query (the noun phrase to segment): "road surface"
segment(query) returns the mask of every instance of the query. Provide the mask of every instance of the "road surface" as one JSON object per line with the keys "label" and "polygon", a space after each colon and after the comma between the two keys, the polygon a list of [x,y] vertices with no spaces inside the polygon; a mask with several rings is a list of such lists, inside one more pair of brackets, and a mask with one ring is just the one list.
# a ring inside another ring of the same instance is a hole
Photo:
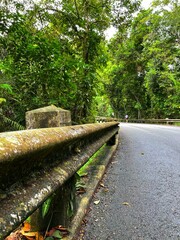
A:
{"label": "road surface", "polygon": [[86,226],[82,229],[81,233],[85,233],[78,239],[91,240],[180,240],[180,127],[167,126],[143,124],[138,124],[122,123],[120,131],[120,143],[117,151],[109,167],[101,185],[94,197],[90,208],[91,210],[86,218],[87,222]]}

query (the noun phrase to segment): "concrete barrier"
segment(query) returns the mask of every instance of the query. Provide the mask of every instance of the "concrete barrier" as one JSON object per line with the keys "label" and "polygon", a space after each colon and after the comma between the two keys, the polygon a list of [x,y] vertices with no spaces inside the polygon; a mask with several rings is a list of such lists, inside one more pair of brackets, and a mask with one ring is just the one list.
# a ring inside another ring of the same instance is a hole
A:
{"label": "concrete barrier", "polygon": [[[163,119],[130,119],[129,117],[128,122],[131,123],[145,123],[160,124],[173,124],[180,123],[180,119],[167,119],[169,118]],[[124,119],[119,119],[119,122],[126,122],[126,120]]]}
{"label": "concrete barrier", "polygon": [[14,132],[0,133],[0,186],[1,192],[0,196],[1,200],[0,205],[0,239],[4,238],[29,216],[50,196],[69,179],[73,176],[73,175],[103,144],[108,143],[113,144],[114,135],[116,135],[118,131],[118,123],[113,122],[109,123],[101,123],[80,125],[74,126],[28,130]]}

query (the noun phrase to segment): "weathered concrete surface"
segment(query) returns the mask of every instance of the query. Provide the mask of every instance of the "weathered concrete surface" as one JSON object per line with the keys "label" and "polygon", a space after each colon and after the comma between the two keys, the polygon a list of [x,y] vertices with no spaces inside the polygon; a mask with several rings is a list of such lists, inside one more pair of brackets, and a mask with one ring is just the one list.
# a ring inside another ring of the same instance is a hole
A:
{"label": "weathered concrete surface", "polygon": [[[45,203],[36,210],[30,217],[31,231],[37,231],[41,232],[46,230],[47,226],[51,227],[52,226],[62,225],[67,227],[70,222],[71,216],[76,210],[76,206],[75,183],[75,177],[73,177],[69,180],[57,189],[55,193],[47,199],[48,205],[48,211],[45,216],[42,214]],[[28,129],[47,128],[67,126],[71,125],[71,115],[70,111],[65,110],[61,108],[57,108],[55,105],[49,106],[33,110],[26,113],[26,125]],[[70,202],[73,210],[69,215],[69,208]],[[65,158],[65,153],[64,156]]]}
{"label": "weathered concrete surface", "polygon": [[66,126],[71,125],[71,113],[70,111],[59,108],[53,105],[52,105],[42,108],[41,108],[26,112],[26,128],[29,129],[43,128],[54,127]]}
{"label": "weathered concrete surface", "polygon": [[77,212],[75,216],[73,218],[69,227],[70,233],[65,239],[66,240],[78,239],[76,237],[77,232],[81,225],[82,221],[86,214],[88,210],[88,207],[95,192],[98,187],[98,185],[102,179],[105,172],[108,166],[108,165],[112,158],[117,148],[118,144],[118,135],[116,135],[116,140],[114,145],[107,145],[103,147],[90,164],[86,165],[85,169],[84,170],[86,174],[85,179],[85,185],[86,193],[83,194],[78,196]]}
{"label": "weathered concrete surface", "polygon": [[[19,180],[23,178],[22,182],[6,190],[0,204],[0,239],[6,236],[22,222],[33,212],[55,191],[61,186],[106,142],[118,132],[118,123],[104,123],[102,124],[90,124],[78,126],[46,129],[40,129],[6,133],[0,134],[0,172],[1,170],[2,187],[6,184],[4,180],[9,176],[11,178],[11,182]],[[16,174],[12,175],[14,170]],[[53,159],[55,163],[51,163]],[[39,163],[41,167],[38,169]],[[45,164],[42,163],[45,159]],[[34,170],[33,166],[37,167]],[[10,143],[11,148],[8,147]],[[32,174],[29,173],[33,170]]]}
{"label": "weathered concrete surface", "polygon": [[22,131],[2,133],[0,135],[0,188],[4,188],[13,182],[29,173],[32,168],[42,168],[43,164],[47,165],[58,159],[59,159],[76,151],[76,149],[93,141],[104,135],[108,132],[114,131],[112,130],[118,131],[117,123],[105,123],[101,124],[89,124],[58,128],[35,129]]}
{"label": "weathered concrete surface", "polygon": [[[180,146],[180,128],[176,127],[170,127],[144,124],[133,124],[125,123],[121,124],[120,135],[120,144],[119,149],[110,166],[103,182],[104,187],[100,187],[91,204],[92,211],[88,214],[86,227],[81,230],[85,230],[85,236],[78,239],[93,240],[148,240],[180,240]],[[95,205],[94,200],[100,200],[99,204]]]}

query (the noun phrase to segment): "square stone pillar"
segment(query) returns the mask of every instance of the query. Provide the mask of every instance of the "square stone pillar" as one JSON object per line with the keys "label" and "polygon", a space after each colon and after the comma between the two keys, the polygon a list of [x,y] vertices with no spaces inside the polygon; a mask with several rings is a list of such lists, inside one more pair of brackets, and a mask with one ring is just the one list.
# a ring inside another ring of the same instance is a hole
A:
{"label": "square stone pillar", "polygon": [[41,108],[26,112],[26,128],[29,129],[45,128],[56,127],[67,126],[71,125],[71,113],[70,111],[59,108],[53,105],[52,105],[42,108]]}
{"label": "square stone pillar", "polygon": [[[31,231],[43,231],[47,228],[48,224],[50,228],[58,225],[62,225],[66,227],[69,225],[71,218],[76,209],[75,188],[75,177],[73,176],[62,186],[48,199],[50,203],[47,212],[45,216],[43,216],[43,212],[44,204],[36,211],[30,216]],[[46,128],[59,127],[71,125],[71,115],[70,111],[59,108],[53,105],[41,108],[26,112],[26,128],[29,129]],[[72,215],[68,213],[73,211]],[[73,205],[73,209],[69,208]]]}

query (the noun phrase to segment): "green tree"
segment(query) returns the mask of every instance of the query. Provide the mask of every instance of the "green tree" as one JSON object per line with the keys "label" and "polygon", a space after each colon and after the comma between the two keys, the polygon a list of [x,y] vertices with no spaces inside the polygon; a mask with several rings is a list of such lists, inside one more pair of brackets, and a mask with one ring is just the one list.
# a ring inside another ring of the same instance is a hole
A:
{"label": "green tree", "polygon": [[[110,47],[113,57],[115,61],[115,65],[111,71],[109,76],[111,80],[107,87],[112,104],[115,111],[117,115],[120,115],[120,117],[124,117],[126,113],[132,118],[139,118],[144,117],[148,102],[146,97],[144,83],[144,77],[145,73],[144,68],[144,63],[141,56],[143,49],[142,45],[144,34],[146,34],[148,30],[146,28],[146,20],[143,19],[150,13],[144,12],[136,18],[131,25],[131,29],[128,29],[122,33],[123,32],[119,32],[114,39],[110,42]],[[141,25],[138,23],[141,22]]]}
{"label": "green tree", "polygon": [[[138,4],[131,4],[130,1],[86,0],[39,1],[38,2],[29,1],[22,3],[18,0],[1,3],[0,17],[2,23],[0,27],[2,33],[0,37],[1,56],[0,63],[2,75],[2,83],[9,83],[13,88],[13,95],[8,97],[6,107],[11,110],[12,118],[20,123],[24,124],[24,115],[25,111],[50,104],[55,104],[64,108],[71,110],[73,121],[80,123],[93,120],[89,118],[94,112],[97,103],[95,97],[101,92],[98,88],[100,80],[99,73],[102,66],[106,66],[107,56],[104,46],[104,30],[111,24],[116,24],[119,28],[128,24],[130,15],[137,9]],[[120,8],[125,10],[119,12]]]}
{"label": "green tree", "polygon": [[[22,122],[23,112],[29,109],[52,103],[62,106],[71,110],[75,121],[80,121],[88,116],[94,93],[94,84],[96,80],[96,70],[101,63],[98,63],[101,52],[100,43],[103,38],[103,31],[108,25],[107,7],[102,5],[101,1],[61,1],[61,7],[55,5],[55,3],[47,3],[44,1],[38,5],[34,4],[32,10],[25,11],[21,4],[16,5],[16,12],[12,14],[11,10],[5,9],[3,16],[6,20],[3,27],[4,34],[1,38],[3,48],[7,53],[5,57],[1,62],[3,75],[9,76],[13,84],[16,94],[17,101],[12,104],[13,108],[18,114],[17,118]],[[21,107],[18,111],[19,102],[21,102]],[[9,21],[10,25],[6,21]]]}
{"label": "green tree", "polygon": [[179,65],[179,52],[180,54],[179,34],[177,26],[180,24],[180,20],[179,15],[177,17],[177,12],[180,6],[177,5],[177,1],[166,1],[166,4],[171,4],[167,9],[161,0],[162,7],[160,11],[158,8],[149,21],[149,23],[151,30],[146,36],[143,43],[144,48],[143,53],[143,58],[146,63],[146,68],[145,83],[148,95],[149,95],[151,103],[151,116],[153,117],[162,118],[166,117],[173,118],[179,118],[180,98]]}
{"label": "green tree", "polygon": [[180,50],[178,26],[180,22],[177,13],[179,6],[176,1],[168,1],[169,7],[167,8],[163,3],[161,9],[157,8],[153,9],[143,10],[134,18],[130,28],[123,32],[119,32],[113,40],[110,45],[111,52],[114,60],[115,65],[109,73],[109,77],[111,80],[107,86],[112,105],[116,112],[120,112],[122,117],[126,113],[135,118],[145,117],[166,118],[164,117],[175,118],[179,118],[180,99],[179,92],[179,50]]}

